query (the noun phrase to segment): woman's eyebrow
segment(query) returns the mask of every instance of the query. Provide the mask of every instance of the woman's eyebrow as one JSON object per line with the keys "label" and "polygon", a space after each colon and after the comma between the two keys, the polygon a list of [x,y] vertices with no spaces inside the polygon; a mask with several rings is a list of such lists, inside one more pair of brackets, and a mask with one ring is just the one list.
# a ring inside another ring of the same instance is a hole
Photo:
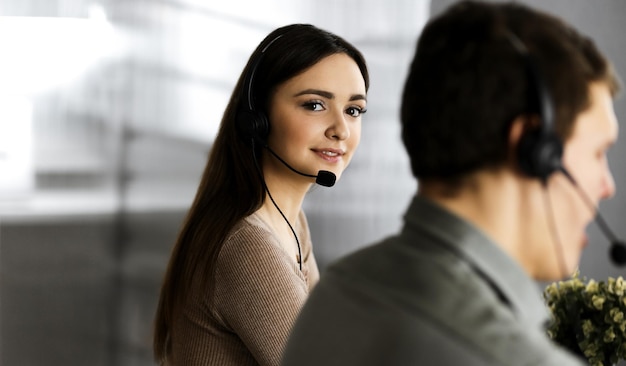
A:
{"label": "woman's eyebrow", "polygon": [[[307,89],[299,92],[294,95],[294,96],[298,96],[310,94],[318,95],[328,99],[334,99],[335,95],[332,93],[327,91],[316,89]],[[351,101],[360,100],[367,100],[366,96],[362,94],[356,94],[351,96],[349,100]]]}
{"label": "woman's eyebrow", "polygon": [[328,99],[334,99],[335,95],[334,94],[330,92],[317,89],[305,89],[295,94],[294,96],[299,96],[303,95],[312,94],[318,95],[324,97]]}

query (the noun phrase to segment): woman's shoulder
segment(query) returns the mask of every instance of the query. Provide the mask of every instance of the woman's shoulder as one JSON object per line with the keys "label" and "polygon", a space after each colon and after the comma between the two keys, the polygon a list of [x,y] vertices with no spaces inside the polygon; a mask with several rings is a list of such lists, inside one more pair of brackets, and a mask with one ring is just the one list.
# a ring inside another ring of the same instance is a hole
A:
{"label": "woman's shoulder", "polygon": [[[260,215],[254,213],[238,221],[230,231],[223,244],[218,255],[216,266],[218,268],[247,265],[257,267],[261,266],[271,268],[281,267],[290,272],[299,272],[297,264],[283,248],[278,237],[272,227],[263,220]],[[298,236],[305,262],[310,259],[314,261],[312,254],[310,236],[305,214],[301,212],[294,226]]]}
{"label": "woman's shoulder", "polygon": [[294,261],[290,261],[287,255],[280,245],[278,237],[274,233],[270,226],[265,223],[258,215],[253,214],[239,221],[230,232],[223,244],[217,257],[216,268],[217,273],[222,275],[234,272],[240,273],[252,273],[256,276],[262,271],[294,273],[297,268]]}
{"label": "woman's shoulder", "polygon": [[253,247],[257,248],[268,244],[272,244],[276,239],[270,226],[263,221],[256,213],[250,215],[239,220],[232,228],[228,234],[223,245],[223,250],[233,246],[238,248],[247,247]]}
{"label": "woman's shoulder", "polygon": [[[260,241],[266,244],[277,244],[278,239],[270,225],[262,219],[260,215],[255,212],[239,220],[232,228],[227,236],[225,243],[234,241],[237,242],[243,240],[247,242],[256,242]],[[306,215],[303,210],[300,210],[296,223],[290,223],[298,234],[304,241],[308,241],[310,236],[308,223]]]}
{"label": "woman's shoulder", "polygon": [[[281,246],[280,239],[272,227],[256,212],[238,221],[229,232],[222,246],[218,260],[226,258],[238,257],[243,259],[244,256],[253,258],[257,261],[266,259],[271,261],[284,260],[285,253]],[[294,229],[305,227],[307,233],[306,237],[302,235],[301,241],[309,241],[308,234],[308,225],[302,223],[302,219],[306,220],[305,216],[300,216]],[[299,238],[302,233],[298,233]]]}

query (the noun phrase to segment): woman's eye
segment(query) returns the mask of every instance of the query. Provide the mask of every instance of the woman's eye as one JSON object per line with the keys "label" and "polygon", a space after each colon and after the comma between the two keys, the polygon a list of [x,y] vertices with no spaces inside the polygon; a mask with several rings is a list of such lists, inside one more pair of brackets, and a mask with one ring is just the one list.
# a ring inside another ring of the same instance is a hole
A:
{"label": "woman's eye", "polygon": [[307,102],[303,104],[304,107],[309,110],[314,111],[320,111],[324,109],[324,107],[322,103],[317,101],[310,101],[312,102]]}
{"label": "woman's eye", "polygon": [[359,107],[350,107],[346,110],[347,114],[348,114],[353,117],[358,117],[362,114],[366,112],[366,110]]}

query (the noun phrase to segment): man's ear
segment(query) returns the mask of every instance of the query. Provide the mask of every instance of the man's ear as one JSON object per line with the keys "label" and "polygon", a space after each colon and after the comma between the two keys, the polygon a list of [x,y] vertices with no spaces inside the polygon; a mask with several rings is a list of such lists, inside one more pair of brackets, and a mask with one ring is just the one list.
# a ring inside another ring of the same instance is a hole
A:
{"label": "man's ear", "polygon": [[518,115],[511,124],[508,135],[508,154],[510,162],[517,165],[518,156],[517,153],[520,141],[523,135],[539,127],[540,121],[539,116],[522,115]]}

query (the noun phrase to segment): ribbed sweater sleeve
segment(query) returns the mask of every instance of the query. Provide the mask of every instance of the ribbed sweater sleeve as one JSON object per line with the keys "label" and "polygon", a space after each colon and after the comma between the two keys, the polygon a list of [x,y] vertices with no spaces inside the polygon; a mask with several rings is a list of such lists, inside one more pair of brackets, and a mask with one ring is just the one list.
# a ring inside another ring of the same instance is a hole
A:
{"label": "ribbed sweater sleeve", "polygon": [[195,283],[192,298],[174,322],[172,337],[172,366],[205,366],[209,365],[230,366],[262,365],[278,366],[290,331],[300,310],[313,286],[319,279],[319,274],[311,246],[310,235],[305,215],[302,211],[294,227],[300,238],[304,260],[302,272],[295,260],[283,250],[270,227],[253,214],[236,225],[223,245],[217,259],[214,278],[210,284]]}
{"label": "ribbed sweater sleeve", "polygon": [[235,331],[260,365],[278,365],[290,330],[300,309],[308,293],[305,282],[300,279],[293,261],[286,261],[286,253],[277,246],[266,245],[272,238],[263,231],[255,227],[235,234],[223,249],[219,259],[224,265],[220,265],[217,280],[219,290],[216,297],[216,304],[223,321],[230,328]]}

